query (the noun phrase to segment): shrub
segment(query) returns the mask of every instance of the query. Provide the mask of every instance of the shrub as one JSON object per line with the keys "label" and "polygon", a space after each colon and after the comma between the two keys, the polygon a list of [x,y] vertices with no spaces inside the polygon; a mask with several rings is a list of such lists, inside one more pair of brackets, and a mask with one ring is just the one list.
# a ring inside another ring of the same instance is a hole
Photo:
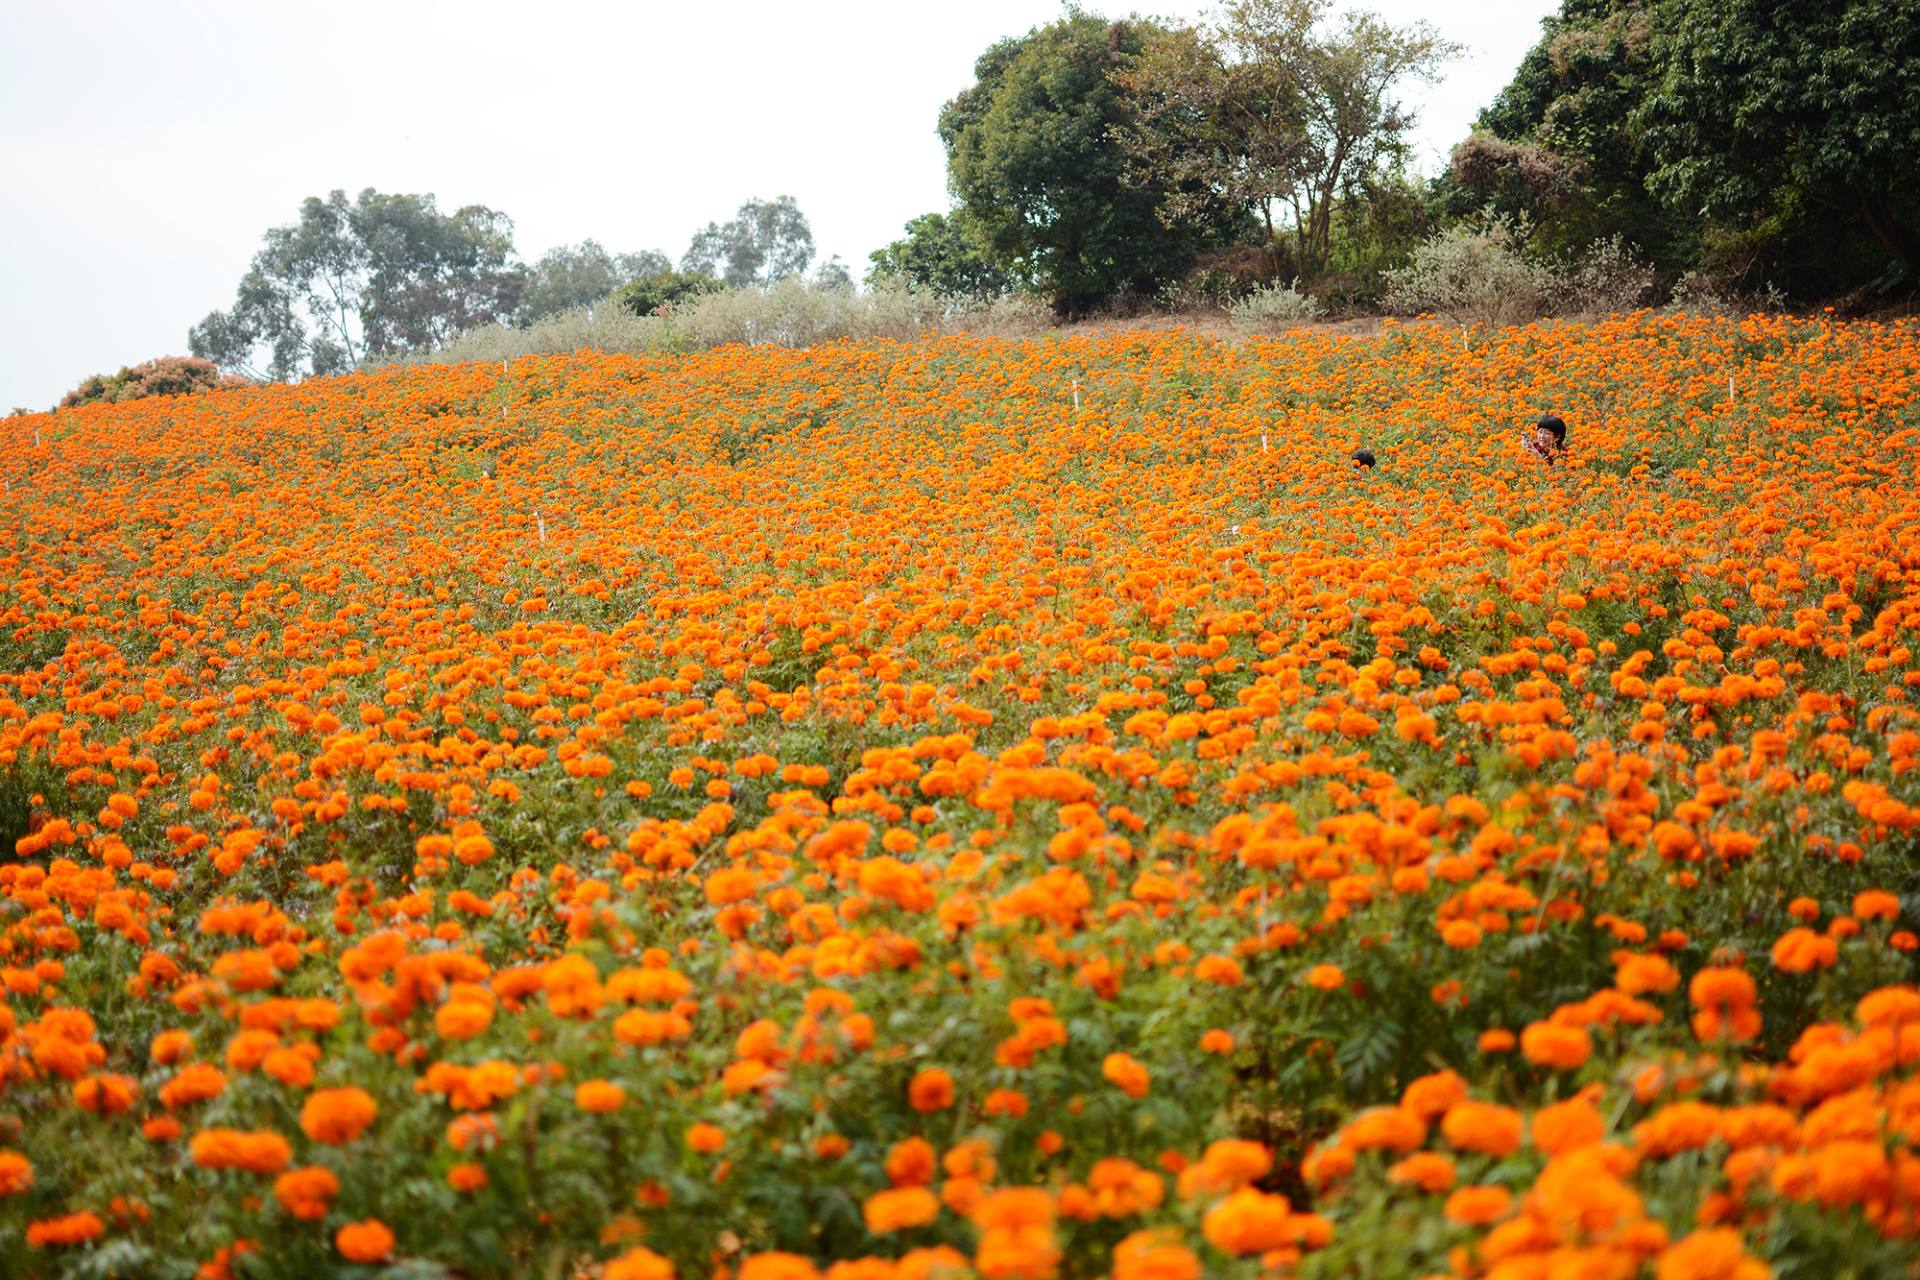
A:
{"label": "shrub", "polygon": [[1241,333],[1271,333],[1283,331],[1318,318],[1322,311],[1321,303],[1310,295],[1300,291],[1296,281],[1284,285],[1276,284],[1258,290],[1229,304],[1227,309],[1232,326]]}
{"label": "shrub", "polygon": [[464,332],[444,347],[395,362],[409,364],[496,361],[533,355],[571,352],[584,349],[631,354],[676,349],[683,344],[671,323],[663,317],[636,315],[611,297],[593,305],[560,312],[519,328],[499,322]]}
{"label": "shrub", "polygon": [[1389,310],[1406,314],[1430,312],[1456,323],[1479,323],[1494,327],[1523,323],[1548,313],[1560,285],[1559,275],[1552,267],[1529,261],[1522,253],[1525,225],[1501,219],[1487,219],[1478,224],[1457,226],[1437,233],[1416,248],[1407,267],[1387,273],[1388,286],[1382,302]]}
{"label": "shrub", "polygon": [[930,294],[885,287],[861,293],[812,286],[789,278],[766,289],[739,289],[702,297],[680,308],[673,317],[697,346],[709,347],[735,343],[746,345],[769,344],[798,347],[839,339],[880,337],[906,339],[939,329],[946,308]]}
{"label": "shrub", "polygon": [[1564,275],[1565,293],[1560,309],[1601,314],[1630,312],[1658,302],[1662,285],[1658,273],[1635,255],[1621,235],[1595,241],[1583,255],[1570,265]]}
{"label": "shrub", "polygon": [[245,380],[231,375],[223,376],[211,361],[189,356],[165,356],[135,366],[124,367],[114,375],[95,374],[89,377],[62,398],[58,408],[69,408],[98,403],[117,403],[153,396],[185,395],[224,386],[245,385]]}
{"label": "shrub", "polygon": [[404,360],[404,364],[492,361],[586,349],[630,354],[710,348],[730,344],[802,347],[839,340],[889,339],[908,340],[931,333],[969,332],[999,336],[1026,336],[1051,327],[1051,310],[1045,302],[1029,294],[1014,294],[986,301],[940,298],[927,293],[883,286],[858,292],[834,283],[786,279],[769,288],[724,289],[691,295],[666,314],[640,315],[630,310],[618,293],[595,305],[557,314],[521,329],[497,324],[470,331],[439,350]]}
{"label": "shrub", "polygon": [[963,331],[1009,335],[1033,333],[1050,325],[1051,308],[1032,295],[1016,294],[985,301],[938,297],[928,292],[883,285],[861,292],[785,279],[770,288],[734,290],[702,297],[679,309],[672,318],[692,346],[711,347],[731,343],[801,347],[839,340],[888,339],[909,340],[928,334]]}

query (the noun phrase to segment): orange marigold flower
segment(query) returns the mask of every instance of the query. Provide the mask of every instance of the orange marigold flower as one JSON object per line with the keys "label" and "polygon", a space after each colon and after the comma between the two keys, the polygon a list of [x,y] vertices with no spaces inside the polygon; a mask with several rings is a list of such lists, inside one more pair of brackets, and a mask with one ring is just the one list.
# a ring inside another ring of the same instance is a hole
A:
{"label": "orange marigold flower", "polygon": [[1805,973],[1817,968],[1830,968],[1838,961],[1838,947],[1833,938],[1815,933],[1803,926],[1788,931],[1777,940],[1771,950],[1771,960],[1774,967],[1785,972]]}
{"label": "orange marigold flower", "polygon": [[909,1101],[914,1110],[924,1113],[930,1113],[944,1110],[952,1105],[955,1097],[954,1085],[951,1075],[943,1069],[935,1067],[921,1070],[910,1080],[908,1092]]}
{"label": "orange marigold flower", "polygon": [[22,1195],[34,1185],[34,1171],[31,1162],[20,1152],[0,1148],[0,1196]]}
{"label": "orange marigold flower", "polygon": [[1602,1141],[1606,1128],[1604,1118],[1586,1097],[1580,1096],[1542,1108],[1534,1113],[1530,1124],[1533,1146],[1550,1156]]}
{"label": "orange marigold flower", "polygon": [[1522,1031],[1520,1041],[1523,1056],[1534,1065],[1564,1070],[1580,1067],[1592,1056],[1592,1044],[1589,1034],[1583,1027],[1559,1025],[1547,1022],[1533,1022]]}
{"label": "orange marigold flower", "polygon": [[330,1170],[319,1166],[309,1166],[284,1172],[276,1179],[273,1188],[276,1199],[291,1216],[304,1221],[316,1220],[325,1217],[331,1202],[340,1189],[338,1179]]}
{"label": "orange marigold flower", "polygon": [[606,1263],[602,1272],[603,1280],[674,1280],[675,1269],[668,1259],[642,1246],[635,1246]]}
{"label": "orange marigold flower", "polygon": [[1497,1104],[1468,1100],[1457,1104],[1448,1111],[1442,1121],[1442,1135],[1449,1144],[1458,1150],[1477,1152],[1495,1156],[1507,1156],[1519,1147],[1522,1136],[1522,1121],[1519,1112]]}
{"label": "orange marigold flower", "polygon": [[1512,1203],[1511,1193],[1504,1187],[1485,1185],[1461,1187],[1450,1195],[1444,1205],[1444,1214],[1450,1221],[1463,1226],[1484,1226],[1504,1218],[1510,1210]]}
{"label": "orange marigold flower", "polygon": [[603,1114],[618,1110],[625,1103],[626,1091],[621,1085],[603,1080],[585,1081],[577,1086],[574,1095],[576,1105],[587,1112]]}
{"label": "orange marigold flower", "polygon": [[1359,1113],[1341,1131],[1340,1142],[1342,1146],[1355,1151],[1378,1149],[1399,1152],[1411,1151],[1425,1142],[1429,1125],[1419,1116],[1403,1107],[1371,1107]]}
{"label": "orange marigold flower", "polygon": [[1236,1046],[1235,1036],[1223,1029],[1215,1028],[1203,1033],[1199,1046],[1203,1052],[1219,1055],[1231,1054]]}
{"label": "orange marigold flower", "polygon": [[1768,1280],[1774,1273],[1769,1266],[1746,1252],[1741,1234],[1733,1228],[1717,1227],[1692,1232],[1660,1253],[1655,1269],[1656,1280]]}
{"label": "orange marigold flower", "polygon": [[1696,1010],[1691,1024],[1697,1038],[1704,1041],[1727,1039],[1741,1043],[1751,1039],[1761,1030],[1761,1018],[1754,1006],[1757,996],[1757,988],[1752,978],[1744,970],[1728,967],[1708,967],[1697,972],[1689,985],[1689,997]]}
{"label": "orange marigold flower", "polygon": [[1308,984],[1323,991],[1330,991],[1338,989],[1346,982],[1344,971],[1337,965],[1324,963],[1316,965],[1309,970],[1305,979]]}
{"label": "orange marigold flower", "polygon": [[159,1065],[173,1065],[185,1057],[192,1049],[191,1039],[188,1032],[178,1029],[163,1031],[154,1036],[150,1045],[150,1056],[153,1062]]}
{"label": "orange marigold flower", "polygon": [[359,1263],[372,1263],[384,1260],[391,1254],[395,1244],[395,1238],[389,1228],[378,1219],[371,1218],[341,1226],[334,1235],[336,1250],[349,1261]]}
{"label": "orange marigold flower", "polygon": [[1221,1251],[1237,1255],[1264,1253],[1280,1248],[1289,1243],[1288,1222],[1291,1208],[1284,1197],[1266,1193],[1247,1187],[1236,1191],[1207,1212],[1203,1219],[1202,1230],[1206,1240]]}
{"label": "orange marigold flower", "polygon": [[1468,1089],[1465,1079],[1452,1070],[1444,1070],[1416,1078],[1408,1084],[1402,1095],[1401,1106],[1430,1124],[1444,1114],[1449,1108],[1466,1097]]}
{"label": "orange marigold flower", "polygon": [[444,1039],[461,1040],[471,1039],[483,1033],[490,1025],[494,1017],[494,1009],[488,1004],[478,999],[454,999],[440,1006],[435,1012],[435,1032]]}
{"label": "orange marigold flower", "polygon": [[820,1280],[820,1272],[809,1259],[796,1254],[780,1252],[766,1252],[749,1256],[742,1263],[737,1280]]}
{"label": "orange marigold flower", "polygon": [[1150,1074],[1145,1066],[1125,1053],[1113,1053],[1106,1056],[1102,1065],[1102,1075],[1130,1097],[1137,1099],[1146,1096],[1150,1087]]}
{"label": "orange marigold flower", "polygon": [[1856,895],[1853,901],[1853,914],[1862,921],[1885,920],[1891,921],[1898,918],[1901,911],[1900,898],[1895,894],[1882,890],[1868,890]]}
{"label": "orange marigold flower", "polygon": [[708,1123],[696,1123],[688,1128],[685,1134],[685,1142],[690,1149],[703,1154],[711,1154],[719,1152],[726,1144],[726,1134],[718,1127]]}
{"label": "orange marigold flower", "polygon": [[1414,1185],[1431,1194],[1436,1194],[1452,1187],[1455,1181],[1455,1165],[1451,1158],[1439,1153],[1421,1151],[1412,1154],[1390,1166],[1388,1170],[1389,1180],[1396,1183]]}
{"label": "orange marigold flower", "polygon": [[866,1199],[863,1206],[863,1216],[868,1230],[876,1235],[928,1225],[937,1218],[940,1206],[937,1198],[923,1186],[909,1185],[877,1192]]}
{"label": "orange marigold flower", "polygon": [[1617,953],[1615,986],[1622,992],[1630,996],[1668,992],[1677,988],[1680,979],[1679,971],[1663,956],[1632,953]]}
{"label": "orange marigold flower", "polygon": [[449,1167],[446,1180],[453,1189],[463,1192],[475,1191],[487,1185],[489,1176],[484,1166],[474,1162],[462,1162]]}
{"label": "orange marigold flower", "polygon": [[1053,1197],[1046,1189],[1037,1187],[1016,1187],[998,1190],[985,1197],[973,1210],[970,1216],[975,1226],[983,1230],[1011,1230],[1030,1227],[1051,1225],[1056,1217]]}
{"label": "orange marigold flower", "polygon": [[283,1136],[271,1131],[246,1131],[213,1127],[196,1133],[190,1144],[190,1155],[197,1166],[210,1169],[237,1169],[257,1173],[277,1173],[286,1168],[292,1157],[292,1147]]}
{"label": "orange marigold flower", "polygon": [[72,1087],[72,1094],[76,1103],[81,1109],[103,1115],[116,1115],[129,1109],[137,1098],[139,1090],[138,1082],[134,1078],[123,1075],[93,1075],[75,1082]]}
{"label": "orange marigold flower", "polygon": [[1202,1268],[1198,1258],[1187,1248],[1175,1240],[1153,1231],[1141,1231],[1128,1236],[1115,1246],[1113,1254],[1113,1280],[1200,1280]]}
{"label": "orange marigold flower", "polygon": [[191,1063],[182,1067],[159,1089],[159,1098],[163,1105],[170,1109],[218,1096],[226,1088],[226,1078],[217,1068],[205,1063]]}
{"label": "orange marigold flower", "polygon": [[29,1222],[25,1240],[30,1248],[81,1244],[100,1238],[104,1232],[104,1223],[96,1213],[81,1212],[60,1217]]}
{"label": "orange marigold flower", "polygon": [[378,1109],[374,1098],[362,1088],[351,1087],[317,1090],[308,1097],[302,1108],[300,1122],[302,1130],[311,1140],[332,1145],[343,1145],[357,1139],[375,1119]]}

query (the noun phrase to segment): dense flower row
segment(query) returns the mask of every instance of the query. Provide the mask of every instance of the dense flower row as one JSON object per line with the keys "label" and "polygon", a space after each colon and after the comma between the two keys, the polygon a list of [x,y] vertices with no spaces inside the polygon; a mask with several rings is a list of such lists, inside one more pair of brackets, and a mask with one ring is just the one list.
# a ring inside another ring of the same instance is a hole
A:
{"label": "dense flower row", "polygon": [[[1230,347],[1175,334],[1013,344],[970,340],[433,367],[13,419],[0,441],[0,892],[0,1255],[17,1274],[603,1276],[608,1280],[1316,1276],[1748,1280],[1773,1273],[1907,1276],[1920,1261],[1920,789],[1920,521],[1915,326],[1649,318],[1485,333],[1419,327]],[[1570,459],[1549,467],[1520,448],[1523,415],[1550,404],[1572,425]]]}

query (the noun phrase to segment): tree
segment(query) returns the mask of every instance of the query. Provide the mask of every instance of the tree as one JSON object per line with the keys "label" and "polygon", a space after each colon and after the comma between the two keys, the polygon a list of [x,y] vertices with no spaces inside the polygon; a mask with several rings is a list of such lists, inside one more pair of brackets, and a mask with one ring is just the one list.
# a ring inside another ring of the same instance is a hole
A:
{"label": "tree", "polygon": [[782,196],[772,201],[752,198],[741,205],[734,218],[725,223],[711,223],[696,233],[681,263],[681,271],[721,278],[730,287],[766,286],[783,279],[804,274],[815,253],[813,237],[807,220],[791,196]]}
{"label": "tree", "polygon": [[1432,79],[1441,63],[1459,53],[1425,22],[1397,28],[1366,12],[1351,12],[1329,22],[1330,0],[1229,0],[1217,21],[1203,28],[1175,27],[1155,34],[1140,57],[1120,74],[1132,119],[1118,134],[1136,171],[1168,188],[1167,217],[1252,209],[1262,217],[1270,246],[1276,237],[1276,210],[1292,230],[1300,269],[1312,276],[1325,268],[1331,253],[1335,212],[1340,203],[1406,160],[1406,135],[1416,116],[1395,95],[1409,79]]}
{"label": "tree", "polygon": [[[189,332],[190,350],[225,369],[282,380],[344,372],[364,358],[391,356],[438,345],[469,328],[511,317],[517,308],[525,270],[513,265],[512,222],[504,214],[476,204],[442,215],[432,195],[386,195],[368,188],[350,203],[342,190],[305,200],[296,224],[269,229],[227,312],[213,312]],[[262,346],[270,352],[263,368],[257,358]]]}
{"label": "tree", "polygon": [[1158,26],[1134,20],[1113,23],[1072,9],[1064,19],[989,47],[975,63],[976,83],[945,104],[938,129],[948,156],[949,186],[970,228],[996,265],[1050,293],[1060,315],[1079,315],[1125,291],[1148,293],[1186,269],[1197,250],[1223,239],[1223,227],[1213,218],[1164,216],[1171,183],[1134,172],[1116,135],[1131,122],[1116,79],[1140,53]]}
{"label": "tree", "polygon": [[1015,278],[986,255],[969,233],[962,214],[925,213],[905,223],[905,236],[869,254],[868,284],[891,284],[944,297],[984,299],[999,296],[1014,287]]}
{"label": "tree", "polygon": [[613,255],[596,241],[588,238],[576,246],[563,245],[548,251],[528,269],[527,278],[521,297],[520,320],[524,323],[598,302],[631,281],[672,271],[672,264],[664,254],[652,251]]}
{"label": "tree", "polygon": [[645,316],[673,308],[689,300],[725,289],[723,283],[709,275],[687,272],[664,271],[634,279],[614,292],[615,301],[635,315]]}
{"label": "tree", "polygon": [[1562,256],[1582,251],[1598,240],[1620,235],[1662,269],[1675,273],[1698,262],[1702,248],[1700,219],[1680,215],[1649,193],[1646,183],[1652,167],[1643,131],[1632,118],[1652,86],[1651,23],[1644,0],[1565,0],[1560,13],[1543,20],[1543,37],[1525,56],[1513,79],[1480,115],[1473,133],[1453,150],[1449,175],[1442,183],[1450,212],[1459,217],[1485,208],[1532,225],[1531,245]]}
{"label": "tree", "polygon": [[1908,0],[1651,0],[1651,83],[1633,118],[1645,131],[1652,164],[1647,186],[1673,207],[1734,224],[1769,215],[1824,218],[1871,239],[1890,262],[1885,280],[1909,279],[1920,240],[1920,172],[1913,163],[1920,152],[1920,7]]}

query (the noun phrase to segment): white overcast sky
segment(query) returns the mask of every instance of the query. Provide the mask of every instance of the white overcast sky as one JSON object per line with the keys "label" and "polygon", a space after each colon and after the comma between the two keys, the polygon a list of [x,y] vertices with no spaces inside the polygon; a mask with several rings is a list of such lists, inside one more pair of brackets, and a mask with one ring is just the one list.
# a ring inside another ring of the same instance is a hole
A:
{"label": "white overcast sky", "polygon": [[[302,197],[336,188],[435,193],[442,208],[482,202],[511,215],[523,258],[591,236],[615,252],[656,247],[677,260],[696,226],[728,216],[747,197],[792,194],[811,221],[821,258],[837,253],[861,274],[869,252],[896,236],[907,218],[948,205],[935,119],[942,103],[971,82],[971,62],[989,43],[1059,16],[1058,0],[621,3],[382,0],[375,2],[0,0],[0,406],[46,407],[87,374],[185,350],[188,326],[226,304],[267,226],[292,221]],[[1360,0],[1396,22],[1424,18],[1470,50],[1436,86],[1409,90],[1423,117],[1416,137],[1428,172],[1509,77],[1557,0]],[[1138,12],[1194,18],[1205,0],[1146,0]],[[1116,16],[1136,6],[1088,0],[1087,9]]]}

